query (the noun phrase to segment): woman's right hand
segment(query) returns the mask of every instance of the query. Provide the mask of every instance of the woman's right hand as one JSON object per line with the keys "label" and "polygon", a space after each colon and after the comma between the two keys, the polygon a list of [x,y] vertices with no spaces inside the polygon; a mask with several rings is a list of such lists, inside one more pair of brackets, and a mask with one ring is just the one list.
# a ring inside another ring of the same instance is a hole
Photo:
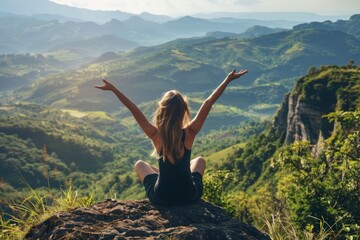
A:
{"label": "woman's right hand", "polygon": [[240,77],[248,72],[248,70],[247,69],[243,69],[238,72],[237,73],[235,69],[227,75],[227,79],[230,81],[232,81]]}
{"label": "woman's right hand", "polygon": [[93,87],[103,90],[113,90],[114,88],[113,84],[108,81],[104,79],[103,80],[104,84],[102,85],[96,85]]}

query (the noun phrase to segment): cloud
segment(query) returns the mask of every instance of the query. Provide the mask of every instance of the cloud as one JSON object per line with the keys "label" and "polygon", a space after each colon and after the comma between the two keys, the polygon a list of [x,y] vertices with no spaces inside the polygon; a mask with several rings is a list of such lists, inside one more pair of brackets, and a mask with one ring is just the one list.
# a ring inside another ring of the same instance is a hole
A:
{"label": "cloud", "polygon": [[50,0],[52,1],[78,7],[93,9],[110,10],[118,10],[126,12],[135,13],[148,12],[156,14],[160,14],[177,16],[184,15],[189,15],[197,13],[224,12],[244,12],[248,11],[255,12],[307,12],[318,13],[328,15],[335,14],[333,15],[360,13],[360,7],[359,0],[303,0],[299,1],[283,0],[101,0]]}
{"label": "cloud", "polygon": [[261,2],[258,0],[208,0],[206,1],[210,4],[213,3],[218,4],[235,5],[253,5]]}
{"label": "cloud", "polygon": [[299,12],[308,12],[329,15],[333,14],[336,15],[352,13],[360,12],[360,7],[359,0],[341,0],[343,1],[335,0],[315,0],[317,1],[311,0],[294,1],[284,0],[261,0],[259,4],[255,6],[256,8],[251,10],[260,11],[271,11],[276,12],[276,11]]}

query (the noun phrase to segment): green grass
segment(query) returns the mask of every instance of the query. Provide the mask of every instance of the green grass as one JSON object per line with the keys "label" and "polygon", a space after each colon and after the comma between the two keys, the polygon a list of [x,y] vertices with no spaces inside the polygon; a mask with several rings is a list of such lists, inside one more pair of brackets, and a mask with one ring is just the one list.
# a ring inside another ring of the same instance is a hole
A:
{"label": "green grass", "polygon": [[94,202],[92,196],[79,197],[77,190],[76,192],[71,185],[62,192],[61,196],[56,195],[53,193],[59,191],[49,189],[49,191],[44,193],[40,193],[29,187],[30,194],[22,200],[18,202],[14,202],[13,200],[9,200],[8,206],[13,212],[13,214],[6,214],[6,220],[4,214],[0,218],[0,239],[9,240],[22,239],[32,226],[35,226],[60,211],[67,211],[70,209],[78,207],[85,207],[90,205]]}
{"label": "green grass", "polygon": [[120,120],[121,123],[126,126],[131,127],[129,126],[134,126],[136,123],[136,121],[133,116],[127,116],[129,117],[125,117]]}
{"label": "green grass", "polygon": [[58,60],[63,62],[76,60],[81,58],[80,55],[75,53],[75,52],[68,50],[58,50],[60,51],[47,52],[43,54],[43,56],[48,57],[53,57]]}
{"label": "green grass", "polygon": [[99,111],[82,111],[71,109],[62,109],[63,112],[68,113],[72,116],[77,118],[81,118],[86,116],[91,117],[103,119],[112,121],[115,120],[106,113],[107,112]]}
{"label": "green grass", "polygon": [[[252,116],[254,116],[248,112],[247,112],[240,108],[234,106],[221,104],[220,103],[216,103],[212,106],[211,113],[209,113],[213,116],[222,115],[220,116],[227,115],[234,116],[239,115],[251,117]],[[190,105],[191,109],[193,112],[192,113],[196,114],[201,105],[204,101],[204,99],[196,98],[192,98],[194,97],[190,98]]]}
{"label": "green grass", "polygon": [[209,155],[209,156],[206,157],[206,159],[210,164],[214,163],[228,159],[229,156],[233,155],[236,151],[237,149],[245,147],[246,143],[241,143],[234,145],[230,147],[226,148],[222,150]]}
{"label": "green grass", "polygon": [[305,48],[304,44],[303,44],[299,42],[295,43],[294,43],[290,48],[285,51],[285,54],[290,55],[292,55],[303,51]]}
{"label": "green grass", "polygon": [[[320,228],[318,232],[313,232],[313,226],[309,225],[304,229],[300,230],[289,220],[279,215],[271,215],[270,219],[262,219],[265,224],[263,231],[273,240],[320,240],[335,239],[339,239],[341,233],[347,230],[345,229],[339,229],[341,230],[336,229],[336,222],[334,225],[330,225],[322,219],[315,218],[310,216],[309,217],[313,218],[319,221]],[[347,238],[348,239],[357,239],[352,237]]]}

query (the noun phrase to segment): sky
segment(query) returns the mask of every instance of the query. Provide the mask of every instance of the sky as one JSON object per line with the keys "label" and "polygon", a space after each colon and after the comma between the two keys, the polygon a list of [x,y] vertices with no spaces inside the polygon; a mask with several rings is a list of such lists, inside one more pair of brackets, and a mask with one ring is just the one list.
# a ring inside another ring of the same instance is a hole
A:
{"label": "sky", "polygon": [[149,12],[155,14],[173,16],[181,16],[202,13],[225,12],[308,12],[323,15],[350,15],[360,13],[360,0],[51,0],[51,1],[71,6],[96,10],[117,10],[130,13],[138,14],[144,12]]}

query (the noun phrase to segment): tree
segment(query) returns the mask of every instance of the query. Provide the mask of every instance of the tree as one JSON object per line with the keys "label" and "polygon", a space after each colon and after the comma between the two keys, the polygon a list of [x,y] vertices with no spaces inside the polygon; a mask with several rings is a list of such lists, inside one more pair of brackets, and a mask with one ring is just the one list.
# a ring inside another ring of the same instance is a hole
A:
{"label": "tree", "polygon": [[314,155],[314,147],[308,142],[297,142],[282,149],[273,160],[275,164],[282,167],[284,171],[292,175],[292,179],[287,188],[288,200],[288,206],[292,220],[297,223],[299,227],[303,229],[310,225],[314,226],[313,230],[319,230],[320,228],[318,219],[323,219],[331,226],[337,226],[343,231],[343,235],[352,236],[356,236],[356,232],[360,230],[358,224],[360,221],[360,112],[338,112],[329,114],[325,117],[335,122],[336,129],[331,137],[324,142],[322,151]]}

